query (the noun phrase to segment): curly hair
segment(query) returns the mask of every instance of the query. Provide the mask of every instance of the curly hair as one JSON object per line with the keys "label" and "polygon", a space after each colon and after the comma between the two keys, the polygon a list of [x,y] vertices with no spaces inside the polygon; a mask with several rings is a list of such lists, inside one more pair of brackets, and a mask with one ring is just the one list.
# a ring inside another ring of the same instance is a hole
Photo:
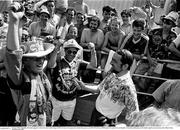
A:
{"label": "curly hair", "polygon": [[127,125],[130,126],[180,126],[180,113],[177,111],[171,108],[165,109],[166,108],[162,108],[160,109],[153,106],[152,106],[150,107],[149,107],[139,112],[136,112],[132,114],[128,121]]}

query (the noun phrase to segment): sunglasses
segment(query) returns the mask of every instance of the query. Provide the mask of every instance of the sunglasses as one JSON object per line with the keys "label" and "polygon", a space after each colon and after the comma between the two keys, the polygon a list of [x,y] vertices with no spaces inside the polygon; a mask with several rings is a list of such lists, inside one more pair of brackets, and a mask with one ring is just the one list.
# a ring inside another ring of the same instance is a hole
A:
{"label": "sunglasses", "polygon": [[76,55],[77,53],[77,51],[68,50],[65,52],[68,52],[66,53],[70,55],[71,54]]}
{"label": "sunglasses", "polygon": [[124,18],[128,18],[130,16],[126,15],[123,15],[120,17]]}
{"label": "sunglasses", "polygon": [[173,25],[173,23],[169,20],[163,20],[163,23],[169,25]]}

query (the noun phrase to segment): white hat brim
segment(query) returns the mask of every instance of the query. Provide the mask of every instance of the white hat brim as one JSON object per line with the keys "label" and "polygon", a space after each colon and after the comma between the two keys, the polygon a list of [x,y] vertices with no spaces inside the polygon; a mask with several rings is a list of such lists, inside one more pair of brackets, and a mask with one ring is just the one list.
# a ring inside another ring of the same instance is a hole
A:
{"label": "white hat brim", "polygon": [[23,57],[41,57],[45,56],[49,54],[54,50],[55,46],[53,44],[47,43],[43,43],[44,45],[44,49],[46,50],[32,53],[29,53],[23,54]]}

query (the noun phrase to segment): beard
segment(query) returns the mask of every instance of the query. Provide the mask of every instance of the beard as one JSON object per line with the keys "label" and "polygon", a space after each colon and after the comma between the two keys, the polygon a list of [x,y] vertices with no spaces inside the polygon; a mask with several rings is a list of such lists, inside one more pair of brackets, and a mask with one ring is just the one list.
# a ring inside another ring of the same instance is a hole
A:
{"label": "beard", "polygon": [[110,72],[113,73],[117,74],[118,73],[120,72],[115,70],[116,69],[111,68]]}
{"label": "beard", "polygon": [[119,72],[120,71],[113,70],[112,73],[118,74]]}

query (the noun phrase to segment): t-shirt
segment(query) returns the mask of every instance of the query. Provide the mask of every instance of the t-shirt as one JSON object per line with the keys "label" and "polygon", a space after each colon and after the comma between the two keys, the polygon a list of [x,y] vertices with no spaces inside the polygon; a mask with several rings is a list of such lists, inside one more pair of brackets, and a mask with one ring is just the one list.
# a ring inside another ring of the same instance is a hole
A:
{"label": "t-shirt", "polygon": [[148,37],[143,34],[142,33],[141,37],[137,43],[133,42],[133,33],[129,35],[128,35],[126,39],[123,41],[125,41],[124,45],[124,49],[126,49],[130,51],[131,53],[139,55],[145,54],[147,45],[148,43],[148,39],[149,41]]}
{"label": "t-shirt", "polygon": [[161,28],[156,28],[158,29],[154,29],[149,32],[149,37],[150,39],[148,48],[150,53],[151,57],[155,58],[164,59],[169,59],[173,57],[169,55],[171,55],[171,52],[166,49],[177,36],[175,32],[171,31],[170,31],[168,36],[164,39],[163,38],[163,29]]}
{"label": "t-shirt", "polygon": [[73,100],[77,95],[77,87],[73,81],[73,78],[78,78],[78,70],[81,69],[85,70],[87,65],[87,64],[81,62],[81,60],[73,60],[73,61],[69,63],[65,58],[63,58],[58,61],[56,67],[54,68],[53,75],[53,84],[52,95],[57,99],[61,101],[66,101]]}

